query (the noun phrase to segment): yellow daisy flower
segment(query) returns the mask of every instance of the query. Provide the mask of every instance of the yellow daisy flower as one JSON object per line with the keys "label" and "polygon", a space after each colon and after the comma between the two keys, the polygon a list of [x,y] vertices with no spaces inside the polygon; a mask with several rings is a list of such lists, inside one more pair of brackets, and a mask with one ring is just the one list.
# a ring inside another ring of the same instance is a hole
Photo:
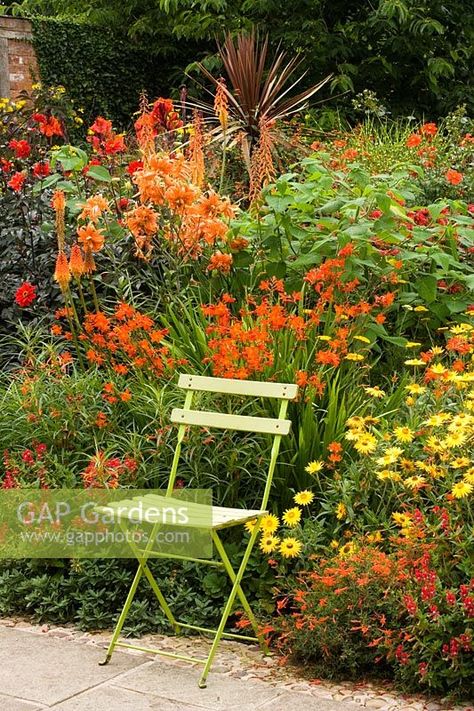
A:
{"label": "yellow daisy flower", "polygon": [[464,498],[470,494],[473,490],[473,485],[467,481],[465,480],[459,482],[454,485],[451,491],[452,496],[458,499]]}
{"label": "yellow daisy flower", "polygon": [[319,460],[320,461],[313,461],[309,463],[308,464],[305,468],[305,471],[310,474],[313,475],[320,472],[323,468],[325,463]]}
{"label": "yellow daisy flower", "polygon": [[287,509],[284,513],[282,517],[284,524],[290,527],[294,527],[300,522],[301,518],[301,510],[297,507],[292,507],[294,508]]}
{"label": "yellow daisy flower", "polygon": [[294,495],[294,500],[296,504],[301,505],[307,505],[311,503],[314,499],[314,493],[308,490],[304,490]]}
{"label": "yellow daisy flower", "polygon": [[244,525],[247,532],[251,534],[253,531],[257,522],[257,520],[256,518],[246,522]]}
{"label": "yellow daisy flower", "polygon": [[263,517],[261,521],[261,525],[262,531],[266,534],[270,534],[274,533],[277,529],[279,525],[279,519],[276,515],[272,514],[268,514]]}
{"label": "yellow daisy flower", "polygon": [[416,489],[422,487],[426,482],[426,478],[420,475],[415,475],[404,479],[404,485],[411,489]]}
{"label": "yellow daisy flower", "polygon": [[415,436],[413,431],[409,427],[405,426],[399,426],[394,428],[394,432],[395,438],[399,441],[403,443],[407,443],[412,442]]}
{"label": "yellow daisy flower", "polygon": [[365,392],[370,396],[379,399],[386,397],[386,393],[377,386],[374,387],[364,387]]}
{"label": "yellow daisy flower", "polygon": [[345,518],[347,514],[347,509],[344,503],[340,502],[341,503],[338,503],[335,510],[336,517],[339,521]]}
{"label": "yellow daisy flower", "polygon": [[264,534],[261,539],[259,545],[260,550],[264,553],[271,553],[275,551],[278,547],[280,542],[279,538],[271,535],[266,535]]}
{"label": "yellow daisy flower", "polygon": [[377,440],[373,434],[369,433],[363,433],[358,436],[356,443],[355,441],[354,448],[361,454],[368,454],[376,450],[377,444]]}
{"label": "yellow daisy flower", "polygon": [[280,542],[279,546],[279,550],[282,556],[286,558],[293,558],[298,556],[301,551],[303,546],[302,542],[292,537],[286,537]]}

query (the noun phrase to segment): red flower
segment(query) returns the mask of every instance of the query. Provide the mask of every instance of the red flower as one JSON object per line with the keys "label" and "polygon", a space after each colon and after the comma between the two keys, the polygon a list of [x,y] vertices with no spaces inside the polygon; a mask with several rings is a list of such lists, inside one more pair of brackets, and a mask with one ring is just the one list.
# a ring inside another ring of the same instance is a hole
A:
{"label": "red flower", "polygon": [[23,172],[16,172],[8,182],[7,185],[11,188],[16,192],[18,192],[21,190],[26,179],[26,174]]}
{"label": "red flower", "polygon": [[11,149],[15,152],[15,157],[20,158],[26,158],[30,155],[31,151],[31,146],[26,140],[22,140],[18,141],[13,138],[8,144]]}
{"label": "red flower", "polygon": [[10,161],[4,158],[0,158],[0,167],[1,171],[5,173],[9,173],[12,169],[14,164]]}
{"label": "red flower", "polygon": [[28,282],[24,282],[17,290],[15,294],[15,300],[16,304],[22,308],[27,307],[32,304],[35,299],[37,295],[35,286]]}
{"label": "red flower", "polygon": [[34,176],[41,179],[47,177],[51,173],[49,162],[47,161],[41,161],[34,164],[32,170]]}
{"label": "red flower", "polygon": [[450,168],[445,174],[445,178],[447,182],[453,185],[457,185],[461,183],[463,179],[463,174],[455,170]]}
{"label": "red flower", "polygon": [[412,133],[408,138],[406,142],[406,146],[410,148],[415,147],[416,147],[420,144],[422,140],[422,136],[420,134],[416,133]]}
{"label": "red flower", "polygon": [[137,171],[142,169],[143,167],[143,162],[140,160],[134,160],[129,163],[127,167],[127,172],[131,175],[132,175]]}
{"label": "red flower", "polygon": [[40,132],[47,137],[58,136],[63,136],[63,129],[61,123],[55,116],[51,116],[40,122]]}
{"label": "red flower", "polygon": [[420,130],[422,134],[428,136],[432,136],[436,135],[438,128],[437,130],[437,125],[434,123],[424,123]]}

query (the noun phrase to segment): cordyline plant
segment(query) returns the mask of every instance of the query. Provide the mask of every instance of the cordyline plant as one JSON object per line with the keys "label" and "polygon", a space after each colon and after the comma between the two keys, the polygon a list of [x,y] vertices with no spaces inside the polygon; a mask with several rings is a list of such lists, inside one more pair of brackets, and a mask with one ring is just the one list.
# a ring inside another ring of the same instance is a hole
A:
{"label": "cordyline plant", "polygon": [[248,34],[240,33],[235,38],[228,34],[218,52],[231,85],[229,89],[222,78],[217,79],[199,62],[199,67],[216,88],[215,108],[226,140],[226,135],[238,137],[251,181],[263,184],[274,177],[271,151],[274,145],[284,140],[275,123],[288,118],[302,109],[308,100],[328,82],[331,75],[294,96],[289,96],[290,91],[305,77],[306,71],[295,78],[295,73],[303,58],[298,55],[286,62],[286,53],[278,49],[267,69],[268,35],[261,41],[255,29]]}

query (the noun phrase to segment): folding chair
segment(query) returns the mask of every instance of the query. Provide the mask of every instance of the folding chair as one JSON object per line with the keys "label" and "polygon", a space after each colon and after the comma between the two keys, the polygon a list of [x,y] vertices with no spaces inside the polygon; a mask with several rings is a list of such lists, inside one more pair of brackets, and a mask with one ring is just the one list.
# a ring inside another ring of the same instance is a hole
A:
{"label": "folding chair", "polygon": [[[148,506],[157,506],[159,498],[168,505],[174,501],[182,505],[183,501],[172,497],[184,435],[188,426],[265,433],[274,436],[267,476],[260,508],[256,510],[249,510],[212,506],[207,508],[210,535],[221,560],[189,557],[158,552],[136,551],[139,565],[109,645],[105,660],[100,664],[107,664],[116,646],[149,652],[192,662],[205,664],[198,686],[203,689],[221,637],[259,642],[264,653],[268,653],[267,646],[241,586],[241,582],[257,536],[260,522],[265,513],[282,436],[289,434],[291,423],[286,418],[288,402],[297,396],[297,385],[196,376],[181,374],[177,385],[187,391],[183,409],[173,409],[170,421],[178,425],[177,442],[165,497],[146,495],[132,499],[130,503],[136,505],[139,499],[143,511]],[[184,623],[176,620],[147,564],[149,557],[175,558],[223,568],[227,573],[232,583],[230,595],[224,607],[218,628],[214,630]],[[207,660],[134,645],[119,641],[119,637],[142,575],[145,575],[159,602],[163,611],[176,633],[184,629],[214,634]],[[280,399],[278,419],[218,413],[191,409],[195,391],[234,395]],[[242,561],[236,572],[233,567],[218,533],[220,529],[241,525],[253,519],[257,521],[249,538]],[[225,627],[237,595],[252,627],[256,637],[226,632]],[[113,510],[114,504],[107,504],[106,510]]]}

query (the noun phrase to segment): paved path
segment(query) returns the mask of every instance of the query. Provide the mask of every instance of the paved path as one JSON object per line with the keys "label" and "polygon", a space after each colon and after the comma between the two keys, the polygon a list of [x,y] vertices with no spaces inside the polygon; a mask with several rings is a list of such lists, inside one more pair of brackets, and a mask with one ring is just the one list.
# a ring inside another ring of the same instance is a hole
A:
{"label": "paved path", "polygon": [[[58,711],[215,711],[290,711],[302,709],[306,711],[358,711],[362,708],[388,710],[418,711],[456,708],[418,699],[397,696],[389,690],[368,685],[339,685],[299,679],[279,666],[276,658],[263,658],[256,647],[232,642],[225,642],[208,679],[208,688],[203,690],[197,688],[198,666],[141,653],[117,650],[108,666],[98,667],[109,633],[84,634],[71,627],[54,627],[33,625],[22,620],[0,620],[0,711],[37,711],[51,709]],[[142,641],[145,646],[156,646],[199,654],[205,653],[209,642],[200,638],[175,638],[148,634]]]}

